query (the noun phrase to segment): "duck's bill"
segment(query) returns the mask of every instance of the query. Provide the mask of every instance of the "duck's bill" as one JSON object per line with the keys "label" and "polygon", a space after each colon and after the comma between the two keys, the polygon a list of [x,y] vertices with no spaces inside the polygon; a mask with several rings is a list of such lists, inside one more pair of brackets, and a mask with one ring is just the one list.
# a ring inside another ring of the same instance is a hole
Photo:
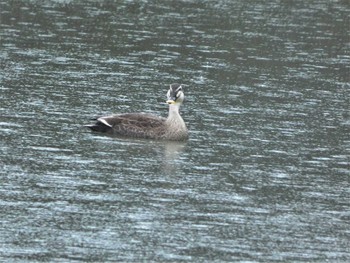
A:
{"label": "duck's bill", "polygon": [[175,101],[173,100],[167,100],[166,103],[171,104],[175,104]]}

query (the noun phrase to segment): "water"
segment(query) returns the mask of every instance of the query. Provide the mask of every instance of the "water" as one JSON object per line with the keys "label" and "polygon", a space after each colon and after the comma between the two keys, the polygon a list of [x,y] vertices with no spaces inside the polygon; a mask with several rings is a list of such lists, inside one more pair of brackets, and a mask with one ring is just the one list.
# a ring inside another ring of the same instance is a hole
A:
{"label": "water", "polygon": [[[350,260],[349,187],[350,125],[349,102],[349,4],[345,1],[58,1],[1,1],[1,62],[0,87],[1,91],[0,122],[1,145],[0,200],[0,259],[5,262],[36,261],[80,262],[137,261],[211,261],[278,262],[285,261],[308,262],[345,262]],[[168,85],[174,82],[185,83],[186,100],[181,112],[190,130],[190,140],[184,143],[117,138],[92,133],[82,127],[93,117],[111,113],[143,111],[167,116],[167,107],[164,103]]]}

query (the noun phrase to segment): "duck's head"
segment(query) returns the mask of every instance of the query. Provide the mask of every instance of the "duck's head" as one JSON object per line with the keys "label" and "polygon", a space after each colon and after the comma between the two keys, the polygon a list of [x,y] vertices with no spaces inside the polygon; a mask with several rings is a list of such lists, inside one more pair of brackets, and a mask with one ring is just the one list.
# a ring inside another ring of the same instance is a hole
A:
{"label": "duck's head", "polygon": [[171,84],[167,94],[167,101],[165,101],[169,104],[176,105],[181,105],[184,99],[183,86],[184,85],[180,84],[174,83],[175,84]]}

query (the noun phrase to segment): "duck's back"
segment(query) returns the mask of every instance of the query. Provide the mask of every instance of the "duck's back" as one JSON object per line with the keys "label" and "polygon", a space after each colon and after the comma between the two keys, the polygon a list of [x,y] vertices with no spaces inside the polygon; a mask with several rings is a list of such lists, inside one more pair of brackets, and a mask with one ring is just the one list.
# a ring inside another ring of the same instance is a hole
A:
{"label": "duck's back", "polygon": [[128,113],[126,114],[114,115],[98,118],[96,123],[92,126],[89,126],[89,128],[95,131],[124,136],[142,138],[160,138],[165,135],[166,127],[165,118],[159,117],[154,115],[142,113]]}

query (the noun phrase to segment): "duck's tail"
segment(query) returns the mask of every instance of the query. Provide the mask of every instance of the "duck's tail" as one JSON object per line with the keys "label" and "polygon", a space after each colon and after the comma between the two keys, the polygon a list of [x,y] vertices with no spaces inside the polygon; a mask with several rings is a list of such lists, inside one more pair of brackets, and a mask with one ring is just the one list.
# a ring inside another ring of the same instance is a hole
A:
{"label": "duck's tail", "polygon": [[105,123],[98,121],[94,124],[86,125],[83,126],[86,127],[92,130],[92,131],[99,132],[107,133],[112,131],[112,127],[108,125],[105,124]]}

